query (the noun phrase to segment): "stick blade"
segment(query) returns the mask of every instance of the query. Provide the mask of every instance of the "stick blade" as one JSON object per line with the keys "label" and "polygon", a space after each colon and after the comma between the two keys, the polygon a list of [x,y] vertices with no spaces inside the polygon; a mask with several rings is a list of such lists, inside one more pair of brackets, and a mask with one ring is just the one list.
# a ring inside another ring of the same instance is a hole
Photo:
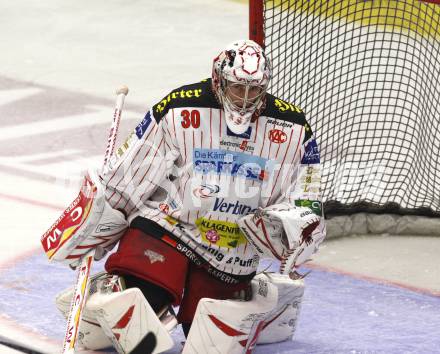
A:
{"label": "stick blade", "polygon": [[151,354],[154,350],[156,346],[157,342],[156,337],[152,332],[148,332],[144,338],[142,340],[130,353],[131,354]]}

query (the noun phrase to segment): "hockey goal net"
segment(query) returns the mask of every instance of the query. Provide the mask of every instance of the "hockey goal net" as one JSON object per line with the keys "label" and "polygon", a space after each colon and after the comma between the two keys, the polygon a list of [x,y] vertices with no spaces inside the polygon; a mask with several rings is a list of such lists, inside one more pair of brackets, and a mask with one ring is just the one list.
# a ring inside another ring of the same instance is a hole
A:
{"label": "hockey goal net", "polygon": [[270,92],[303,108],[320,145],[323,168],[323,187],[324,207],[327,215],[348,214],[363,212],[440,216],[440,4],[408,0],[396,1],[342,1],[293,0],[279,1],[250,0],[250,37],[264,46],[272,61],[274,75]]}

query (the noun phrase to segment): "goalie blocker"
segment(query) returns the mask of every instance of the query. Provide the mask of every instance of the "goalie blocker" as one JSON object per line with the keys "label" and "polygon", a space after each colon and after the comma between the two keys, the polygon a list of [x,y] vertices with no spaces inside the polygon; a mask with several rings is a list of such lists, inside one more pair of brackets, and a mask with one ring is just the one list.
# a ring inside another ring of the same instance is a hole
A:
{"label": "goalie blocker", "polygon": [[84,178],[80,192],[78,196],[56,221],[48,231],[41,237],[41,242],[48,258],[52,260],[67,264],[74,268],[77,265],[81,257],[92,249],[96,249],[95,259],[99,259],[103,257],[107,251],[111,250],[122,236],[127,228],[128,224],[123,214],[119,211],[112,208],[105,199],[104,191],[96,171],[91,170]]}

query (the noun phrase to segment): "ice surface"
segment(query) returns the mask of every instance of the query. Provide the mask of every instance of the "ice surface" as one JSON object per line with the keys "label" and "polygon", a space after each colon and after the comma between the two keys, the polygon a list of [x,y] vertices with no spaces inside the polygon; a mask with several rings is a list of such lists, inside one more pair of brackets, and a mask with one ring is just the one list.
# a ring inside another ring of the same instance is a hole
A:
{"label": "ice surface", "polygon": [[[291,341],[277,344],[258,346],[254,353],[308,353],[435,353],[440,351],[440,339],[436,334],[440,325],[440,298],[416,293],[396,287],[378,284],[344,275],[323,271],[313,270],[306,278],[306,291],[295,339]],[[0,312],[5,314],[33,332],[37,332],[48,337],[61,340],[64,334],[65,321],[55,308],[54,301],[56,293],[74,284],[76,274],[62,265],[48,263],[44,254],[38,253],[18,263],[4,272],[0,282]],[[168,353],[180,353],[181,347],[180,343],[184,338],[179,326],[172,335],[177,345]],[[96,263],[94,271],[102,269],[102,263]]]}

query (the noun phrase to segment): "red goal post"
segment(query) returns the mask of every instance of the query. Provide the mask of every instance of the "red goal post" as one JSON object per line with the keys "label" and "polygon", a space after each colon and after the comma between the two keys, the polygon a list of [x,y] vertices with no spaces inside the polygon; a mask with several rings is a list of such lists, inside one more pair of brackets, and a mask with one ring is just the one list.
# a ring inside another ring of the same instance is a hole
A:
{"label": "red goal post", "polygon": [[264,0],[249,0],[249,38],[264,47]]}

